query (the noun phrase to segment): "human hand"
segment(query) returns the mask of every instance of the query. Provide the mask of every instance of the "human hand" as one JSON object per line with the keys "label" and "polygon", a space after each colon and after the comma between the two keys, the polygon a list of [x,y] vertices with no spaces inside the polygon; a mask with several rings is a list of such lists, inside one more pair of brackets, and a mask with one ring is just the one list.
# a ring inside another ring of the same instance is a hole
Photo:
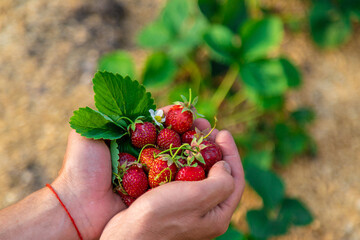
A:
{"label": "human hand", "polygon": [[[74,219],[78,228],[84,239],[98,239],[106,224],[114,215],[126,207],[119,196],[113,192],[111,179],[112,173],[110,152],[104,141],[88,139],[81,136],[73,130],[69,133],[67,149],[64,159],[63,165],[58,177],[52,185],[55,190],[66,206]],[[74,228],[74,235],[76,233]]]}
{"label": "human hand", "polygon": [[[245,183],[244,176],[239,154],[231,134],[227,131],[222,131],[214,130],[210,137],[214,139],[221,149],[223,154],[223,160],[214,165],[211,169],[207,178],[201,181],[195,182],[171,182],[158,187],[146,193],[139,198],[127,209],[119,213],[107,224],[100,239],[203,239],[210,239],[224,233],[227,229],[232,215],[241,198]],[[195,123],[200,130],[210,128],[210,124],[204,119],[198,119]]]}

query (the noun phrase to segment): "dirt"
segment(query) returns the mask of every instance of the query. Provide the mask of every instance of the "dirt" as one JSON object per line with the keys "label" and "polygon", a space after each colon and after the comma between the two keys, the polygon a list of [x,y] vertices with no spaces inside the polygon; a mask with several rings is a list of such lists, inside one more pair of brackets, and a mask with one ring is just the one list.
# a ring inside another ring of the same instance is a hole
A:
{"label": "dirt", "polygon": [[[87,1],[61,0],[46,1],[42,0],[1,0],[0,5],[0,87],[0,157],[1,164],[0,175],[0,208],[5,207],[23,198],[30,193],[42,187],[56,177],[62,163],[69,127],[68,121],[73,111],[82,106],[91,106],[93,101],[91,80],[96,68],[98,58],[103,54],[112,50],[121,48],[130,52],[138,66],[145,60],[146,52],[137,48],[134,39],[137,31],[148,22],[155,18],[164,1],[126,0]],[[315,216],[315,220],[311,226],[292,228],[289,235],[278,237],[273,239],[338,239],[355,240],[360,238],[360,115],[358,67],[360,63],[360,33],[359,28],[349,43],[337,50],[331,51],[321,51],[311,42],[306,34],[287,34],[282,49],[303,71],[304,83],[300,90],[290,93],[288,107],[292,109],[302,105],[309,105],[315,109],[317,117],[311,131],[318,145],[319,152],[316,158],[298,158],[288,167],[277,170],[285,180],[288,195],[301,198],[309,207]],[[248,229],[243,217],[247,209],[261,207],[261,202],[255,193],[247,188],[239,209],[234,216],[234,222],[242,229]],[[306,10],[298,0],[294,5],[281,1],[268,1],[281,10],[285,9],[290,13],[302,15]]]}

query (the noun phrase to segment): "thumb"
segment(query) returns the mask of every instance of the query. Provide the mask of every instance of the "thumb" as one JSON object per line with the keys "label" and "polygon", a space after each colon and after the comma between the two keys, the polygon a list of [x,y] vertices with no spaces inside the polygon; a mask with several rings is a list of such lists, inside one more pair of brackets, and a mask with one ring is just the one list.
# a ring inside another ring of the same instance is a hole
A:
{"label": "thumb", "polygon": [[201,181],[200,181],[202,185],[203,189],[202,188],[203,197],[207,198],[205,209],[208,210],[213,208],[219,204],[225,201],[231,194],[234,190],[234,180],[231,174],[231,169],[229,164],[224,161],[220,161],[214,164],[210,170],[207,178]]}
{"label": "thumb", "polygon": [[231,170],[230,166],[227,162],[223,161],[218,161],[220,162],[216,162],[211,168],[208,175],[208,178],[217,177],[219,175],[224,174],[224,171],[228,173],[227,174],[231,175]]}

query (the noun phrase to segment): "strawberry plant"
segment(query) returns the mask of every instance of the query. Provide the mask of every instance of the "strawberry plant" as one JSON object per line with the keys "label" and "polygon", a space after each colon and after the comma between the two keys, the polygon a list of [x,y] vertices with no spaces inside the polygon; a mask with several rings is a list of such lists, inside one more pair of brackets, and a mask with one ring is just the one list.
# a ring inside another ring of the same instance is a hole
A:
{"label": "strawberry plant", "polygon": [[[311,223],[313,218],[306,206],[298,199],[285,195],[285,185],[280,177],[271,169],[275,166],[284,166],[290,163],[295,157],[306,154],[312,155],[316,154],[316,146],[307,129],[315,115],[310,108],[288,109],[286,103],[288,93],[301,86],[302,74],[290,59],[280,53],[280,47],[284,34],[284,24],[280,17],[259,7],[256,1],[236,0],[217,1],[213,0],[172,0],[167,2],[159,17],[140,32],[137,39],[139,46],[148,49],[150,53],[141,72],[136,73],[130,55],[123,51],[117,51],[104,56],[100,61],[99,69],[135,76],[156,95],[159,102],[166,103],[176,101],[180,94],[185,95],[190,87],[202,100],[196,105],[196,109],[210,119],[217,114],[220,128],[225,127],[232,132],[242,153],[247,183],[263,198],[263,208],[249,210],[246,216],[250,231],[247,235],[239,234],[244,239],[266,239],[273,236],[285,234],[291,226],[301,226]],[[175,130],[185,134],[181,138],[165,128],[157,138],[157,145],[167,150],[171,144],[178,147],[185,142],[198,151],[188,153],[187,157],[193,159],[198,166],[204,167],[205,171],[221,156],[218,149],[205,141],[196,142],[202,135],[194,130],[189,134],[187,129],[194,116],[191,106],[186,103],[173,107],[173,112],[165,122],[165,126],[173,126]],[[165,167],[172,166],[173,156],[166,156],[168,163],[159,162],[157,173],[164,173],[163,181],[168,181],[175,177],[172,170]],[[181,123],[173,122],[171,116],[181,116]],[[185,167],[186,162],[177,161]],[[111,146],[116,149],[118,145]],[[232,233],[237,232],[231,228]],[[192,140],[195,135],[197,140]]]}

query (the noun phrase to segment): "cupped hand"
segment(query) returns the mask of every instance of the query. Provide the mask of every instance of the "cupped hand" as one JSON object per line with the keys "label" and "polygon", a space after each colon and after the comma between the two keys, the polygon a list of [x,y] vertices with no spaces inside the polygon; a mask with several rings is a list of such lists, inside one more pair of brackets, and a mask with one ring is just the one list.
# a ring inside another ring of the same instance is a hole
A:
{"label": "cupped hand", "polygon": [[84,239],[98,239],[108,221],[116,214],[120,211],[126,208],[120,197],[112,191],[111,170],[111,159],[109,149],[102,140],[92,140],[81,136],[73,130],[69,133],[67,148],[62,168],[57,179],[51,184],[68,209]]}
{"label": "cupped hand", "polygon": [[[232,215],[241,198],[245,183],[244,176],[239,154],[231,134],[227,131],[222,131],[214,130],[210,136],[220,147],[223,153],[223,160],[215,164],[211,169],[207,178],[201,181],[195,182],[171,182],[158,187],[146,193],[139,198],[127,209],[119,213],[107,224],[100,239],[198,239],[210,239],[218,236],[224,233],[227,229]],[[197,119],[194,124],[201,130],[210,129],[210,124],[204,119]]]}

